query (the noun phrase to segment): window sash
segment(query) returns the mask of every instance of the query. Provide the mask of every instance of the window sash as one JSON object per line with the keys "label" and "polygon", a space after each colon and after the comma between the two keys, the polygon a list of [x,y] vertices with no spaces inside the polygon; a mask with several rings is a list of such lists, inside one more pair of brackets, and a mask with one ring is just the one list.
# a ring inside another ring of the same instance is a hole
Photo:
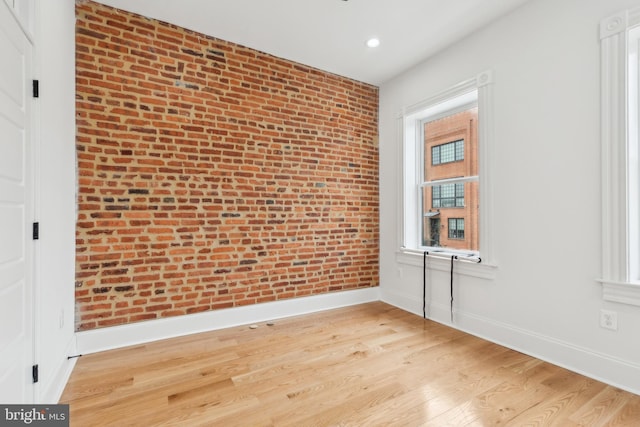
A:
{"label": "window sash", "polygon": [[461,183],[472,182],[479,182],[479,175],[471,175],[467,176],[452,178],[430,181],[424,181],[419,185],[420,189],[426,187],[439,186],[449,184]]}

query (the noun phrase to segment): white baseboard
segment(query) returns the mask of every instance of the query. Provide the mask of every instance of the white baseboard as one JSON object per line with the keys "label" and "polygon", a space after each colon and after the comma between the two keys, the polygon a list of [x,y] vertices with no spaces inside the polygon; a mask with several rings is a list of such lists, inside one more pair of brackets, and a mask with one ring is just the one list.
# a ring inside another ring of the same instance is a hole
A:
{"label": "white baseboard", "polygon": [[454,312],[454,324],[450,323],[450,306],[431,304],[432,319],[479,337],[485,339],[583,375],[636,394],[640,394],[640,365],[632,362],[623,360],[550,337],[487,318],[457,311]]}
{"label": "white baseboard", "polygon": [[[57,371],[53,376],[52,380],[48,383],[45,389],[40,390],[40,395],[38,401],[41,404],[57,404],[62,396],[63,392],[75,365],[77,360],[76,358],[65,358],[58,367]],[[65,352],[66,355],[76,354],[76,342],[74,337],[69,343]]]}
{"label": "white baseboard", "polygon": [[[620,359],[527,330],[519,328],[487,318],[455,310],[453,325],[450,321],[450,307],[446,305],[440,305],[428,302],[427,311],[428,318],[476,336],[559,366],[621,389],[640,395],[640,364]],[[382,301],[422,317],[422,300],[410,298],[406,296],[393,293],[383,289],[381,293]]]}
{"label": "white baseboard", "polygon": [[78,354],[87,354],[191,334],[221,329],[310,313],[380,300],[380,292],[379,287],[323,294],[314,296],[298,298],[206,312],[189,315],[146,321],[76,333]]}
{"label": "white baseboard", "polygon": [[[382,288],[381,291],[381,301],[389,304],[411,313],[421,316],[423,316],[422,308],[423,306],[422,298],[411,298],[406,296],[391,292]],[[429,301],[427,301],[426,313],[426,317],[430,318],[429,307]]]}

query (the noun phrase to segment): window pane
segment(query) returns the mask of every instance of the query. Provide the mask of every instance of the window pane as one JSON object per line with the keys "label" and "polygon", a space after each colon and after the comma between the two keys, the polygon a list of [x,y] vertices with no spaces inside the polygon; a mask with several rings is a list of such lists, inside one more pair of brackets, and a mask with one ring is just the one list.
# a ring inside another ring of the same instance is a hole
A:
{"label": "window pane", "polygon": [[440,147],[438,146],[434,147],[432,147],[432,164],[435,165],[440,164]]}
{"label": "window pane", "polygon": [[452,144],[445,144],[440,146],[440,157],[441,163],[446,163],[455,161],[455,154],[454,145]]}
{"label": "window pane", "polygon": [[464,183],[456,183],[455,186],[455,193],[456,197],[464,197]]}
{"label": "window pane", "polygon": [[464,140],[460,140],[455,142],[455,159],[456,161],[460,160],[464,160]]}
{"label": "window pane", "polygon": [[442,185],[442,197],[445,198],[449,198],[454,197],[454,185],[452,184],[444,184],[446,185]]}
{"label": "window pane", "polygon": [[424,121],[423,126],[423,153],[428,153],[424,157],[424,180],[422,184],[421,227],[420,240],[426,246],[435,246],[457,250],[479,251],[479,237],[478,226],[479,210],[478,175],[477,108],[472,108],[434,121]]}

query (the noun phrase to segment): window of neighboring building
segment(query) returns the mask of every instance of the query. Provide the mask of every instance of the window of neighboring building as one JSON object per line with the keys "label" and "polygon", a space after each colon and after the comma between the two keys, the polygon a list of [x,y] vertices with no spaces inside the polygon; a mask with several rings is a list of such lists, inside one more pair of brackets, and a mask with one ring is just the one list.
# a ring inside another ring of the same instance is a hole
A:
{"label": "window of neighboring building", "polygon": [[486,72],[473,79],[461,83],[414,106],[407,108],[400,117],[403,145],[402,238],[402,253],[408,256],[426,251],[482,256],[483,262],[491,263],[491,194],[487,189],[491,167],[490,147],[492,130],[490,101],[491,73]]}
{"label": "window of neighboring building", "polygon": [[602,175],[602,272],[603,296],[604,300],[626,303],[640,306],[640,95],[640,72],[639,68],[640,48],[640,8],[627,10],[607,18],[601,22],[601,62],[602,94],[601,117],[603,171]]}
{"label": "window of neighboring building", "polygon": [[457,239],[464,240],[465,236],[464,232],[465,228],[464,226],[465,222],[465,218],[448,218],[449,225],[448,229],[449,239]]}
{"label": "window of neighboring building", "polygon": [[433,146],[431,150],[432,154],[432,160],[431,164],[436,165],[458,161],[464,160],[464,140],[459,140],[452,142],[435,146]]}
{"label": "window of neighboring building", "polygon": [[431,204],[432,208],[464,207],[464,183],[458,183],[454,184],[434,185],[432,187],[432,202]]}

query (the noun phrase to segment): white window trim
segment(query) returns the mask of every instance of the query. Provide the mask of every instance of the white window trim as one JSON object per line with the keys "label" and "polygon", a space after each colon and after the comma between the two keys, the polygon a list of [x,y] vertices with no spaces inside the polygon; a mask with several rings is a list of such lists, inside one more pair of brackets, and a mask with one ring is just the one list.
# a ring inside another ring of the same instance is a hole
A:
{"label": "white window trim", "polygon": [[[479,199],[481,204],[479,220],[480,246],[479,251],[482,263],[462,262],[456,269],[456,273],[487,279],[494,278],[496,268],[493,257],[493,197],[491,188],[493,164],[491,154],[494,137],[493,122],[493,107],[492,94],[493,74],[490,69],[472,78],[420,102],[405,108],[396,117],[397,138],[402,148],[398,168],[401,172],[400,180],[401,186],[398,192],[397,213],[399,219],[397,231],[397,246],[396,261],[401,264],[422,266],[423,250],[405,247],[405,238],[407,227],[405,209],[412,209],[417,212],[416,200],[405,200],[406,189],[419,189],[415,182],[409,182],[407,176],[417,176],[419,158],[412,162],[404,161],[415,156],[415,150],[408,152],[404,137],[420,119],[414,118],[415,124],[407,123],[407,119],[428,108],[474,90],[478,91],[477,100],[479,118],[478,125],[479,156]],[[429,269],[449,271],[449,261],[443,258],[429,258]],[[454,255],[458,251],[449,251]]]}
{"label": "white window trim", "polygon": [[627,46],[629,29],[640,24],[640,8],[634,8],[619,13],[602,20],[600,26],[601,52],[601,133],[602,183],[602,278],[597,280],[603,285],[603,300],[640,306],[640,282],[629,279],[629,243],[628,192],[627,178],[629,173],[628,160],[628,106],[627,85],[628,55]]}

